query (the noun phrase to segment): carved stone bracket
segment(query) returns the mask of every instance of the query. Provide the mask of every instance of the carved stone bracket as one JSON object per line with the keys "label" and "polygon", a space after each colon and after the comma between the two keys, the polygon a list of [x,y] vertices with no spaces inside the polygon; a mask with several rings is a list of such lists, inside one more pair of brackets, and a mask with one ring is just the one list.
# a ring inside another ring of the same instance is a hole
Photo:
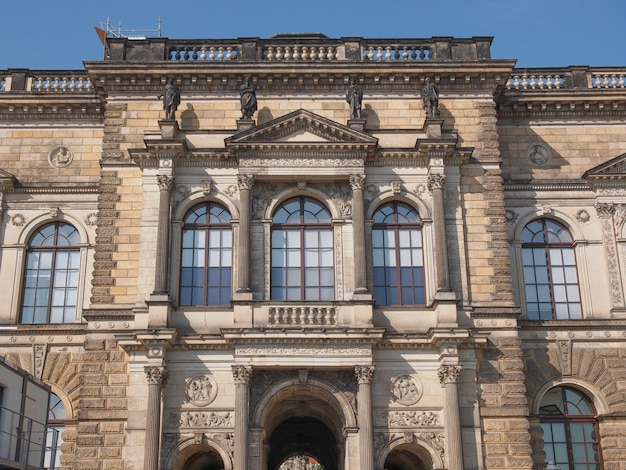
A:
{"label": "carved stone bracket", "polygon": [[565,376],[572,376],[572,340],[558,340],[557,343],[557,348],[558,357],[561,368],[562,374]]}

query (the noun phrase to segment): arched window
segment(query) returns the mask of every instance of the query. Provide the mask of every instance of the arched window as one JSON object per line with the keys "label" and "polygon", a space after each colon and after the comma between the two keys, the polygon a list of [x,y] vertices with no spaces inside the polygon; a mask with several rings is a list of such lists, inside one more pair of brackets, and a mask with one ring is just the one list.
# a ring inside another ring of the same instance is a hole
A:
{"label": "arched window", "polygon": [[182,245],[180,291],[180,306],[216,306],[229,304],[231,297],[232,245],[232,229],[230,223],[230,213],[222,206],[216,203],[208,201],[193,207],[185,216],[182,234]]}
{"label": "arched window", "polygon": [[333,235],[330,212],[319,202],[309,197],[297,197],[282,204],[276,211],[273,218],[271,250],[271,299],[276,300],[303,301],[325,301],[334,300],[334,280]]}
{"label": "arched window", "polygon": [[422,237],[419,214],[411,207],[403,203],[394,201],[381,206],[373,215],[374,223],[372,231],[373,264],[374,284],[374,296],[378,305],[419,305],[425,303],[425,284]]}
{"label": "arched window", "polygon": [[48,427],[46,437],[46,448],[44,462],[44,469],[49,470],[61,468],[60,458],[61,456],[62,435],[65,429],[65,421],[67,418],[66,409],[60,397],[51,392],[50,399],[48,417]]}
{"label": "arched window", "polygon": [[31,238],[27,253],[23,294],[22,299],[21,322],[27,324],[56,323],[68,323],[75,321],[77,304],[77,295],[79,284],[79,276],[80,254],[79,247],[80,237],[78,231],[71,225],[61,222],[56,222],[41,226]]}
{"label": "arched window", "polygon": [[575,255],[571,233],[561,224],[553,220],[543,218],[531,222],[525,226],[522,232],[522,253],[527,313],[529,319],[541,320],[560,319],[581,319],[582,315]]}
{"label": "arched window", "polygon": [[569,387],[557,387],[548,391],[542,399],[539,411],[540,413],[541,427],[543,431],[544,451],[546,455],[546,462],[552,462],[563,470],[579,470],[583,469],[594,470],[601,468],[601,460],[596,412],[591,401],[583,394],[577,390]]}

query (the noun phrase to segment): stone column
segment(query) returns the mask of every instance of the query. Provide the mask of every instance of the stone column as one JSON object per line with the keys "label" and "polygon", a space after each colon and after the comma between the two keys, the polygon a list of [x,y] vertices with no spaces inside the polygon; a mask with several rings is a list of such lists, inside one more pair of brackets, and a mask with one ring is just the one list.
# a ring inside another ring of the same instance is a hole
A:
{"label": "stone column", "polygon": [[237,281],[237,292],[250,292],[249,282],[250,262],[250,254],[249,250],[250,244],[250,219],[251,215],[250,206],[250,192],[254,183],[254,176],[250,175],[238,175],[237,180],[240,193],[240,203],[239,226],[238,242]]}
{"label": "stone column", "polygon": [[146,414],[146,427],[145,442],[144,465],[144,470],[158,470],[160,444],[161,400],[161,387],[166,375],[166,371],[165,367],[159,366],[145,366],[144,370],[146,374],[148,383],[148,398]]}
{"label": "stone column", "polygon": [[248,386],[252,371],[251,366],[237,365],[233,365],[232,370],[235,386],[235,420],[234,433],[235,437],[234,460],[234,470],[247,470],[248,445],[249,393]]}
{"label": "stone column", "polygon": [[174,178],[168,175],[157,175],[157,182],[160,190],[159,195],[158,223],[157,230],[156,257],[154,295],[166,295],[168,292],[167,285],[169,242],[170,216],[170,196]]}
{"label": "stone column", "polygon": [[463,451],[461,430],[460,413],[458,398],[458,382],[461,370],[461,366],[451,365],[441,365],[438,372],[441,385],[445,388],[445,417],[448,448],[448,470],[463,470]]}
{"label": "stone column", "polygon": [[428,175],[428,185],[433,197],[433,221],[434,227],[435,249],[437,284],[437,291],[450,291],[446,228],[443,192],[443,185],[445,181],[445,174],[434,173]]}
{"label": "stone column", "polygon": [[375,366],[355,366],[355,374],[358,383],[357,402],[359,433],[359,450],[361,462],[360,470],[374,470],[373,439],[372,416],[371,383],[374,374]]}
{"label": "stone column", "polygon": [[353,195],[352,200],[352,215],[355,277],[355,293],[360,294],[368,294],[366,267],[365,236],[365,227],[364,206],[363,191],[366,179],[365,175],[358,174],[354,174],[349,176],[349,180]]}

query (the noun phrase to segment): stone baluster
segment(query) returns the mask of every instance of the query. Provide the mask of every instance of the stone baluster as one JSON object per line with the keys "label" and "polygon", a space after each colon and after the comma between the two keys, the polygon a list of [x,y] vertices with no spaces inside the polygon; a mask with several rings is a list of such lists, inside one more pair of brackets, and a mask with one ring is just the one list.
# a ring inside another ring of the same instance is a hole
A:
{"label": "stone baluster", "polygon": [[440,382],[445,390],[446,429],[448,446],[448,470],[463,470],[463,451],[461,430],[460,413],[458,398],[458,382],[461,370],[461,366],[445,364],[440,367],[438,372]]}
{"label": "stone baluster", "polygon": [[362,470],[374,470],[373,439],[372,416],[371,382],[372,382],[375,368],[374,366],[355,366],[355,375],[358,383],[357,400],[357,406],[359,430],[359,451],[361,459],[361,463],[359,467]]}
{"label": "stone baluster", "polygon": [[438,173],[431,173],[428,177],[428,185],[433,197],[433,215],[435,246],[436,269],[437,281],[437,291],[450,291],[446,228],[445,213],[444,207],[443,188],[445,180],[445,175]]}
{"label": "stone baluster", "polygon": [[237,180],[240,193],[240,208],[239,227],[238,242],[237,283],[237,292],[249,292],[250,288],[249,284],[250,258],[249,248],[250,242],[250,194],[254,181],[254,176],[248,175],[238,175]]}
{"label": "stone baluster", "polygon": [[360,294],[368,293],[366,268],[365,235],[364,201],[363,192],[366,178],[365,175],[355,174],[350,176],[349,181],[353,192],[352,203],[352,212],[354,251],[355,279],[355,293]]}
{"label": "stone baluster", "polygon": [[248,446],[248,431],[249,397],[249,387],[248,387],[252,372],[251,366],[237,365],[233,365],[232,370],[235,386],[235,424],[234,433],[235,437],[234,460],[234,470],[247,470]]}
{"label": "stone baluster", "polygon": [[144,470],[158,470],[160,442],[161,404],[161,392],[162,384],[166,376],[166,371],[165,367],[159,366],[145,366],[144,370],[148,381],[148,397],[146,419],[145,452],[144,450]]}
{"label": "stone baluster", "polygon": [[170,216],[170,196],[174,178],[168,175],[157,175],[157,181],[159,188],[159,202],[156,252],[155,283],[153,295],[164,295],[168,293],[167,286],[167,277],[168,255]]}

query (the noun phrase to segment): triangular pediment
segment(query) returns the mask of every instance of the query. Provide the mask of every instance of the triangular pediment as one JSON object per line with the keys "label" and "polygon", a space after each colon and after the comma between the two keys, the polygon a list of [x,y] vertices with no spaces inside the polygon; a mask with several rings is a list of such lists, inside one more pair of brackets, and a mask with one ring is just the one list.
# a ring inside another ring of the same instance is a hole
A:
{"label": "triangular pediment", "polygon": [[590,169],[584,173],[582,178],[590,182],[595,181],[622,180],[626,180],[626,153],[625,153],[597,166]]}
{"label": "triangular pediment", "polygon": [[1,169],[0,170],[0,190],[5,191],[9,189],[12,189],[15,185],[16,179],[14,175]]}
{"label": "triangular pediment", "polygon": [[235,134],[225,140],[226,147],[239,147],[248,145],[271,144],[278,144],[283,143],[287,145],[294,144],[300,146],[307,144],[314,145],[325,145],[350,144],[360,146],[376,146],[377,139],[367,134],[306,110],[301,109]]}

